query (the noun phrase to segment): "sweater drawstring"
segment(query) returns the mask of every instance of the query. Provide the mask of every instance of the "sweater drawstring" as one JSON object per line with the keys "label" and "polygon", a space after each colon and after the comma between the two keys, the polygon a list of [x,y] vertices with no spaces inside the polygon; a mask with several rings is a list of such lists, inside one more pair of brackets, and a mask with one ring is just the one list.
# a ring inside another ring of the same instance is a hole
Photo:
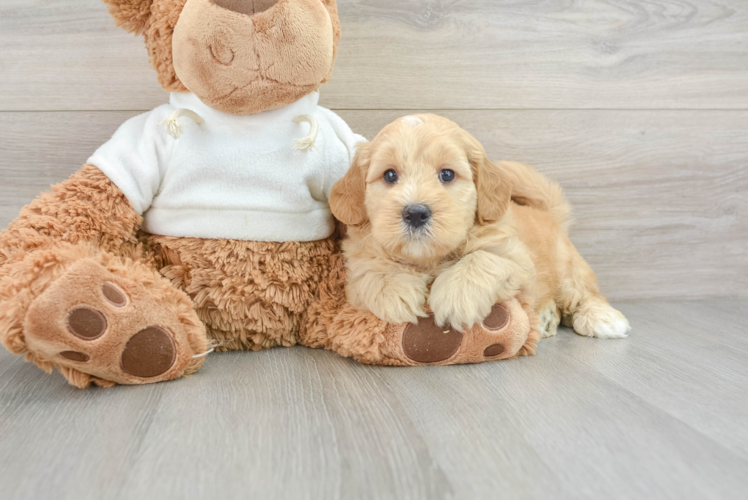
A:
{"label": "sweater drawstring", "polygon": [[204,353],[199,355],[195,355],[191,357],[194,359],[196,359],[204,357],[211,353],[213,353],[215,350],[216,349],[212,348],[210,349]]}
{"label": "sweater drawstring", "polygon": [[189,118],[199,125],[203,124],[204,120],[194,111],[182,108],[176,110],[167,118],[160,123],[166,127],[168,133],[175,139],[179,139],[183,132],[184,128],[180,121],[181,116]]}
{"label": "sweater drawstring", "polygon": [[305,123],[310,123],[310,132],[304,139],[295,139],[294,145],[292,149],[302,151],[308,151],[314,149],[319,130],[319,125],[317,121],[314,117],[307,115],[300,115],[294,119],[294,122],[298,124]]}

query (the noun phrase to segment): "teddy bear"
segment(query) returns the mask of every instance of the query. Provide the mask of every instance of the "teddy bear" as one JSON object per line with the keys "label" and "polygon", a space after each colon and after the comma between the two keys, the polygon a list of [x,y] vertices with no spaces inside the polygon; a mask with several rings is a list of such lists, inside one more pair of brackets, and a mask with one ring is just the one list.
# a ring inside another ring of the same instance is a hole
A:
{"label": "teddy bear", "polygon": [[437,326],[432,318],[422,318],[418,324],[391,325],[346,303],[344,258],[339,247],[346,228],[332,217],[328,201],[332,186],[345,175],[361,138],[336,114],[318,105],[320,86],[331,77],[341,31],[335,0],[104,0],[117,25],[144,38],[151,62],[162,88],[170,93],[169,103],[127,121],[76,173],[30,203],[0,236],[0,340],[6,348],[50,373],[54,367],[75,387],[145,384],[176,379],[197,372],[211,351],[256,350],[299,344],[329,349],[367,364],[407,366],[482,362],[533,354],[539,335],[533,310],[519,298],[496,306],[483,323],[466,332]]}

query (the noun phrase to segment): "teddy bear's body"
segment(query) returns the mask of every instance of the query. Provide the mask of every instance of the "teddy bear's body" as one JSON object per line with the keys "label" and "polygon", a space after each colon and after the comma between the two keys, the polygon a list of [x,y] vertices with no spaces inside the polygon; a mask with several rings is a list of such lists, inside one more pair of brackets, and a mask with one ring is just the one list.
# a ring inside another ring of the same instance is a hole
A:
{"label": "teddy bear's body", "polygon": [[516,301],[498,307],[474,332],[443,332],[427,320],[424,325],[390,325],[345,303],[345,275],[339,240],[327,200],[333,184],[347,172],[357,142],[362,140],[336,114],[318,106],[317,88],[330,76],[340,34],[335,0],[105,0],[118,23],[132,32],[144,33],[153,65],[164,88],[172,92],[170,103],[126,122],[75,175],[31,203],[0,237],[0,339],[11,352],[24,355],[46,370],[56,367],[76,386],[150,383],[177,378],[197,371],[210,347],[220,350],[259,349],[297,344],[329,348],[367,363],[410,365],[429,363],[449,364],[507,358],[534,352],[537,319],[530,305]]}

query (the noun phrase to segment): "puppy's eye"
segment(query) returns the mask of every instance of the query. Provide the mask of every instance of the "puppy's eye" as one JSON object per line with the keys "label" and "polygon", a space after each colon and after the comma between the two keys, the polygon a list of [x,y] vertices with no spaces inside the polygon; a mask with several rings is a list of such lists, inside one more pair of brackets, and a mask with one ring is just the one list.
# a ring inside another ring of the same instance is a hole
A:
{"label": "puppy's eye", "polygon": [[451,183],[455,178],[455,173],[453,170],[449,169],[443,169],[440,173],[440,178],[441,182],[447,184],[447,183]]}
{"label": "puppy's eye", "polygon": [[398,175],[397,173],[394,169],[390,169],[385,172],[383,177],[384,181],[388,184],[395,184],[398,180]]}

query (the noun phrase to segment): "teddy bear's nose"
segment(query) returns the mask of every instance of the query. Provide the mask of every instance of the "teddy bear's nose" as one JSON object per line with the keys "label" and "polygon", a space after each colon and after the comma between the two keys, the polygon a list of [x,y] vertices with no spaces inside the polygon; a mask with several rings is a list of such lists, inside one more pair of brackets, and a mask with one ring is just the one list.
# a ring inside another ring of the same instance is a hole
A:
{"label": "teddy bear's nose", "polygon": [[225,9],[247,15],[253,15],[267,10],[279,2],[281,0],[213,0],[216,5]]}

